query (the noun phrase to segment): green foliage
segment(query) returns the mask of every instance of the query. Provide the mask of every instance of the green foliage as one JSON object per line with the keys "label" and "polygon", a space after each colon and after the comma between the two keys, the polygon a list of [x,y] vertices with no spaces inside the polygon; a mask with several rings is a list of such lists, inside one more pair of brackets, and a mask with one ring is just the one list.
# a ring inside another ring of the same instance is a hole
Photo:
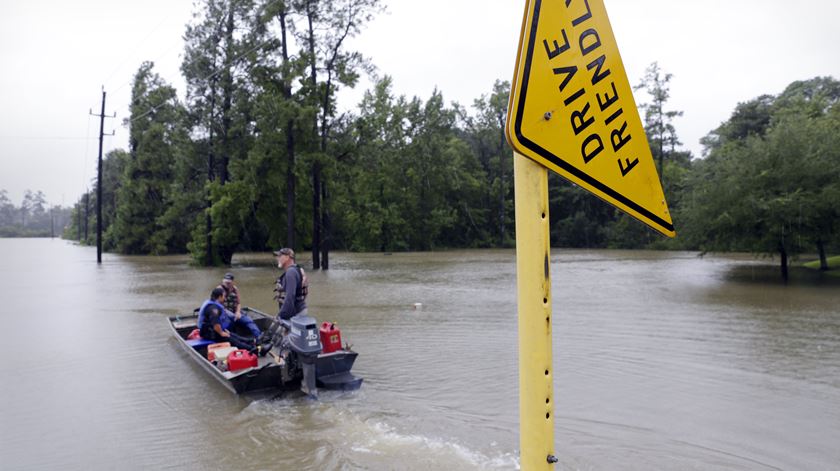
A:
{"label": "green foliage", "polygon": [[[773,110],[767,127],[763,133],[750,133],[741,139],[717,141],[706,159],[697,165],[688,185],[686,202],[681,209],[681,217],[688,229],[685,233],[691,244],[705,250],[745,250],[763,254],[779,253],[783,260],[837,239],[838,209],[836,202],[840,200],[840,146],[837,95],[821,93],[824,89],[837,90],[830,80],[820,79],[805,83],[795,83],[768,107]],[[743,108],[739,108],[733,117],[740,122]],[[720,129],[733,128],[725,123]]]}
{"label": "green foliage", "polygon": [[367,93],[360,105],[360,114],[350,135],[355,144],[355,165],[338,167],[353,172],[339,187],[339,194],[343,196],[336,205],[336,229],[351,250],[427,250],[437,247],[460,246],[488,246],[491,233],[486,205],[487,177],[479,161],[457,131],[456,122],[459,113],[456,107],[447,107],[440,92],[434,92],[426,103],[417,98],[394,97],[390,92],[391,80],[387,76],[378,82],[373,91]]}
{"label": "green foliage", "polygon": [[[251,212],[251,203],[254,199],[253,187],[242,182],[231,182],[223,185],[219,182],[208,182],[205,190],[209,193],[212,204],[208,210],[213,224],[211,231],[211,239],[214,243],[213,250],[214,260],[218,263],[229,265],[231,261],[235,248],[239,246],[242,236],[248,229],[246,223]],[[195,261],[203,261],[207,248],[206,243],[202,244],[206,239],[206,228],[197,223],[193,239],[189,247]]]}
{"label": "green foliage", "polygon": [[[185,103],[180,103],[175,90],[156,75],[150,62],[139,66],[132,91],[129,150],[111,152],[104,161],[103,219],[106,247],[126,253],[191,253],[197,263],[228,264],[237,250],[266,250],[283,245],[318,251],[320,241],[334,248],[370,251],[426,250],[450,247],[501,247],[514,245],[513,160],[504,133],[510,84],[499,80],[469,108],[447,102],[437,89],[428,97],[394,96],[390,77],[379,77],[352,112],[338,113],[337,91],[354,85],[373,66],[348,43],[381,8],[379,0],[304,0],[294,2],[199,0],[194,21],[187,28],[182,70],[187,86]],[[704,138],[704,160],[682,151],[673,120],[683,112],[668,109],[670,76],[654,62],[637,88],[646,92],[651,100],[641,105],[647,132],[679,238],[666,241],[638,222],[552,173],[549,177],[551,245],[569,247],[656,248],[747,251],[791,255],[838,250],[840,177],[840,84],[829,76],[793,83],[778,96],[764,95],[737,105],[730,118]],[[44,208],[34,192],[19,210],[0,192],[0,220],[42,221]],[[95,225],[93,191],[75,206],[67,233],[76,238]]]}
{"label": "green foliage", "polygon": [[[124,181],[124,173],[130,159],[130,155],[125,151],[118,149],[108,153],[103,160],[103,186],[102,190],[103,200],[102,215],[103,213],[103,249],[108,250],[112,250],[117,248],[115,226],[115,222],[117,211],[117,196]],[[91,199],[95,204],[95,192],[92,192]],[[95,218],[95,211],[91,208],[91,215]],[[95,240],[89,243],[95,244]]]}
{"label": "green foliage", "polygon": [[481,239],[489,239],[478,243],[482,245],[491,244],[501,246],[511,246],[514,241],[513,232],[514,226],[513,203],[513,165],[512,150],[507,143],[505,136],[505,125],[510,86],[509,82],[497,80],[494,84],[492,94],[484,95],[474,101],[473,107],[475,116],[468,114],[466,110],[459,110],[459,117],[463,124],[462,136],[470,145],[473,152],[486,176],[486,181],[482,183],[484,193],[482,197],[485,209],[488,227]]}
{"label": "green foliage", "polygon": [[676,130],[672,123],[673,119],[682,115],[683,111],[668,110],[664,109],[670,96],[669,82],[673,78],[672,74],[662,72],[657,62],[653,62],[645,71],[645,75],[641,81],[634,89],[638,90],[643,89],[649,94],[651,101],[647,103],[640,103],[639,108],[643,113],[643,119],[646,132],[653,156],[655,161],[659,162],[659,169],[661,174],[666,153],[674,153],[676,146],[681,144],[677,136]]}
{"label": "green foliage", "polygon": [[116,215],[113,226],[109,227],[106,239],[121,253],[134,254],[163,254],[182,250],[183,246],[177,246],[173,241],[178,239],[170,223],[179,218],[167,211],[182,190],[173,187],[175,163],[179,158],[187,142],[187,136],[182,124],[184,113],[178,101],[175,89],[165,84],[158,75],[152,72],[153,64],[146,61],[136,73],[132,95],[131,118],[127,120],[130,130],[130,154],[126,157],[121,155],[120,163],[123,168],[121,183],[116,189]]}

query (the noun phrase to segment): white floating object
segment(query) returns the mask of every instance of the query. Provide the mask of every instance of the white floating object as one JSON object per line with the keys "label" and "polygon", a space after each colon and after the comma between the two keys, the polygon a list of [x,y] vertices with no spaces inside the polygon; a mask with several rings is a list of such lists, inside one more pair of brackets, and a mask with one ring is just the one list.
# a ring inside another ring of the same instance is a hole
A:
{"label": "white floating object", "polygon": [[413,305],[413,309],[417,310],[422,309],[422,303],[414,303]]}

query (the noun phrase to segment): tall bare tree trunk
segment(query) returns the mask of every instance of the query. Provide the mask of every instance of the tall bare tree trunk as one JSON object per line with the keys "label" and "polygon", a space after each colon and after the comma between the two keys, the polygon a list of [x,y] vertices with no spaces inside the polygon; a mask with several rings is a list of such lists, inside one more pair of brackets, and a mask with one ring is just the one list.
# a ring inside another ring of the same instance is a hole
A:
{"label": "tall bare tree trunk", "polygon": [[780,243],[779,247],[781,263],[781,273],[784,283],[787,284],[789,279],[788,262],[788,255],[784,245]]}
{"label": "tall bare tree trunk", "polygon": [[321,187],[322,189],[322,201],[325,203],[322,209],[323,229],[324,237],[322,243],[322,256],[321,265],[323,270],[329,270],[329,260],[330,238],[331,233],[330,230],[330,215],[326,203],[328,194],[327,191],[327,185],[326,181],[322,181]]}
{"label": "tall bare tree trunk", "polygon": [[221,153],[221,159],[219,172],[220,182],[223,185],[230,180],[228,171],[230,158],[230,137],[231,119],[230,112],[232,104],[233,85],[233,81],[231,69],[234,54],[233,49],[234,18],[233,3],[228,4],[229,9],[226,21],[225,38],[225,54],[223,66],[223,71],[221,80],[222,84],[222,106]]}
{"label": "tall bare tree trunk", "polygon": [[[313,269],[321,269],[321,233],[322,229],[321,210],[321,169],[320,162],[316,159],[312,168],[313,212],[312,261],[313,259]],[[315,51],[315,42],[313,17],[315,13],[312,7],[312,2],[307,0],[306,7],[306,11],[309,37],[308,44],[310,59],[310,81],[312,89],[311,93],[317,97],[317,67]],[[313,130],[315,136],[319,135],[318,130],[318,121],[316,114],[313,124]],[[325,132],[322,128],[321,133]],[[323,152],[323,146],[320,146]]]}
{"label": "tall bare tree trunk", "polygon": [[505,240],[505,167],[507,160],[503,154],[504,150],[505,137],[504,116],[499,114],[498,118],[500,127],[500,137],[498,150],[498,154],[500,158],[500,175],[499,216],[499,246],[504,248]]}
{"label": "tall bare tree trunk", "polygon": [[823,241],[821,239],[817,239],[817,244],[820,262],[820,270],[825,271],[829,269],[828,263]]}
{"label": "tall bare tree trunk", "polygon": [[[294,120],[291,118],[287,121],[286,128],[286,142],[287,160],[286,187],[286,215],[287,227],[286,246],[295,248],[295,211],[296,201],[295,193],[296,189],[295,162]],[[280,20],[282,40],[283,72],[282,83],[283,81],[283,94],[284,98],[287,102],[291,102],[292,94],[290,81],[288,76],[290,68],[289,63],[289,57],[287,44],[287,29],[286,20],[287,12],[285,6],[280,15]]]}
{"label": "tall bare tree trunk", "polygon": [[[214,76],[211,80],[210,110],[208,145],[208,161],[207,174],[208,182],[214,181],[215,177],[214,135],[213,131],[214,127],[214,115],[216,91],[216,79]],[[206,196],[206,244],[205,265],[211,267],[214,263],[213,248],[211,207],[212,203],[208,188]],[[214,53],[214,66],[216,57]]]}

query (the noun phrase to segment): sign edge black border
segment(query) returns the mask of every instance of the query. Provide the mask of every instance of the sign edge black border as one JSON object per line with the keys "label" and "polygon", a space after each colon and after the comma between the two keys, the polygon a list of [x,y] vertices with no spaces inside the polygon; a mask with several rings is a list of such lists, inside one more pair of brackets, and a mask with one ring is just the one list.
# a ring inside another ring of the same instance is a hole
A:
{"label": "sign edge black border", "polygon": [[539,16],[542,0],[535,0],[524,67],[522,74],[516,119],[514,123],[514,131],[519,142],[532,151],[600,191],[639,213],[669,232],[674,232],[674,226],[648,210],[612,189],[608,186],[576,168],[535,143],[523,135],[521,128],[522,117],[525,105],[525,98],[529,81],[531,64],[537,31]]}

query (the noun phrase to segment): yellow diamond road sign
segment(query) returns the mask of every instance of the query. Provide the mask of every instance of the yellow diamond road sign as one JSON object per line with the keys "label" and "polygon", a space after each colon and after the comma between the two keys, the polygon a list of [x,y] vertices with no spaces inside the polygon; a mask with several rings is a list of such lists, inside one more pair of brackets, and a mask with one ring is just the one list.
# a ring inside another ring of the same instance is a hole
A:
{"label": "yellow diamond road sign", "polygon": [[602,0],[527,0],[513,86],[511,91],[506,131],[508,140],[515,151],[536,161],[628,213],[665,235],[674,238],[675,232],[647,140]]}

